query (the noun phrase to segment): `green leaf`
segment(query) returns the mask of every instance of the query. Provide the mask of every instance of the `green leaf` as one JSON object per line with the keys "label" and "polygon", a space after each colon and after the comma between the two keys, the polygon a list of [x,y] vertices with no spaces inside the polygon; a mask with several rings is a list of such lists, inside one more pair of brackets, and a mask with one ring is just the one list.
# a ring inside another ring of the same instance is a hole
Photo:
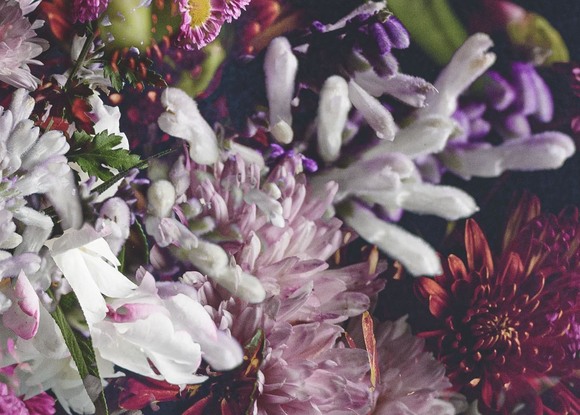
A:
{"label": "green leaf", "polygon": [[388,6],[402,22],[411,35],[412,42],[418,44],[424,52],[430,56],[435,62],[442,66],[448,63],[456,50],[461,46],[468,36],[465,29],[451,8],[447,0],[388,0]]}
{"label": "green leaf", "polygon": [[533,52],[535,50],[539,49],[546,52],[547,58],[544,63],[549,64],[556,62],[566,62],[570,60],[569,52],[566,45],[559,32],[543,17],[534,13],[528,13],[525,18],[508,24],[507,31],[511,42],[516,45]]}
{"label": "green leaf", "polygon": [[119,72],[114,70],[111,64],[105,64],[104,67],[104,74],[110,81],[112,86],[117,92],[121,91],[122,87],[123,87],[123,83],[121,75]]}
{"label": "green leaf", "polygon": [[76,365],[86,390],[89,396],[97,408],[96,414],[109,414],[106,400],[99,373],[94,350],[90,338],[86,338],[80,333],[73,330],[69,324],[65,315],[58,304],[55,310],[51,314],[62,333],[66,344]]}
{"label": "green leaf", "polygon": [[122,137],[114,134],[109,134],[106,130],[93,136],[83,131],[78,131],[73,134],[73,144],[68,154],[69,160],[76,162],[82,170],[91,176],[95,176],[104,181],[107,181],[116,175],[110,170],[115,169],[119,171],[123,171],[138,165],[141,161],[138,155],[132,154],[126,149],[116,147],[120,145],[122,141]]}

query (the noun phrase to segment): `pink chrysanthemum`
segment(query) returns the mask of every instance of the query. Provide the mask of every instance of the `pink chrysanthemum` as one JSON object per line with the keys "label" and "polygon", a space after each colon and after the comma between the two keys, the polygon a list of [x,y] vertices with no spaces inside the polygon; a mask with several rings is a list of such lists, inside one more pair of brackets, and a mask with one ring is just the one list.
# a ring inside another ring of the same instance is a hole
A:
{"label": "pink chrysanthemum", "polygon": [[[39,80],[30,73],[29,64],[42,64],[35,58],[48,48],[48,43],[43,39],[37,38],[35,30],[43,25],[43,21],[37,20],[31,24],[18,2],[14,0],[0,2],[0,81],[20,88],[35,89]],[[24,3],[24,10],[29,11],[34,8]]]}
{"label": "pink chrysanthemum", "polygon": [[408,324],[402,318],[396,321],[381,323],[377,329],[376,340],[380,380],[375,392],[373,415],[391,415],[395,414],[418,415],[426,414],[437,415],[453,415],[455,410],[452,404],[439,398],[451,384],[445,376],[445,367],[434,358],[432,354],[424,351],[424,340],[412,335]]}
{"label": "pink chrysanthemum", "polygon": [[95,20],[105,11],[108,5],[109,0],[74,0],[73,5],[73,20],[76,22],[84,23]]}
{"label": "pink chrysanthemum", "polygon": [[252,1],[250,0],[225,0],[225,7],[223,12],[225,20],[229,23],[233,20],[235,20],[239,18],[241,14],[242,10],[245,10],[247,5]]}
{"label": "pink chrysanthemum", "polygon": [[178,5],[182,18],[180,29],[177,40],[179,45],[184,48],[190,50],[200,49],[214,40],[219,35],[222,25],[227,21],[232,21],[226,19],[226,8],[221,0],[179,0]]}

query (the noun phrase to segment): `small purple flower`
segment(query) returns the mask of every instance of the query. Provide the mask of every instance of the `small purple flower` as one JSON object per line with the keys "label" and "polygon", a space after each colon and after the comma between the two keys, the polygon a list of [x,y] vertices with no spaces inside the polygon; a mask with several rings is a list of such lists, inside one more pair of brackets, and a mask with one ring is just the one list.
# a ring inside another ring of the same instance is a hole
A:
{"label": "small purple flower", "polygon": [[110,0],[74,0],[73,5],[73,20],[76,22],[85,23],[96,20],[106,9]]}

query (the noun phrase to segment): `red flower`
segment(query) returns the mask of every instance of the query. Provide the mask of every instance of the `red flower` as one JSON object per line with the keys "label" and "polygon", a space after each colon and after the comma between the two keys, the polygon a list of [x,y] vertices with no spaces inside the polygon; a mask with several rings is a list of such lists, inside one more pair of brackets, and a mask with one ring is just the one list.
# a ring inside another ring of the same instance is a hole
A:
{"label": "red flower", "polygon": [[[454,388],[467,396],[469,400],[478,399],[480,411],[485,414],[580,414],[579,399],[567,385],[578,381],[579,355],[580,308],[578,304],[580,281],[580,228],[577,209],[566,210],[557,217],[541,213],[537,198],[525,197],[509,221],[505,234],[503,253],[494,259],[483,233],[475,221],[469,220],[466,225],[465,236],[466,262],[454,255],[449,256],[442,275],[434,279],[420,278],[416,284],[417,292],[428,301],[429,311],[435,318],[435,324],[420,335],[429,339],[432,350],[445,365]],[[567,380],[558,384],[559,393],[554,393],[554,384],[559,379]]]}

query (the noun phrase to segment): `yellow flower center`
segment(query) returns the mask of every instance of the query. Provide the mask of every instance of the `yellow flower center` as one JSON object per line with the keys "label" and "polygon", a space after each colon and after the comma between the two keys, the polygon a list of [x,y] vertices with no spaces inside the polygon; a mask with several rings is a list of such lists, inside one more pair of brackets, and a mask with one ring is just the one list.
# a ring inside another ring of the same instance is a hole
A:
{"label": "yellow flower center", "polygon": [[189,13],[191,17],[191,22],[190,24],[193,29],[202,25],[210,18],[211,12],[211,0],[189,0]]}

